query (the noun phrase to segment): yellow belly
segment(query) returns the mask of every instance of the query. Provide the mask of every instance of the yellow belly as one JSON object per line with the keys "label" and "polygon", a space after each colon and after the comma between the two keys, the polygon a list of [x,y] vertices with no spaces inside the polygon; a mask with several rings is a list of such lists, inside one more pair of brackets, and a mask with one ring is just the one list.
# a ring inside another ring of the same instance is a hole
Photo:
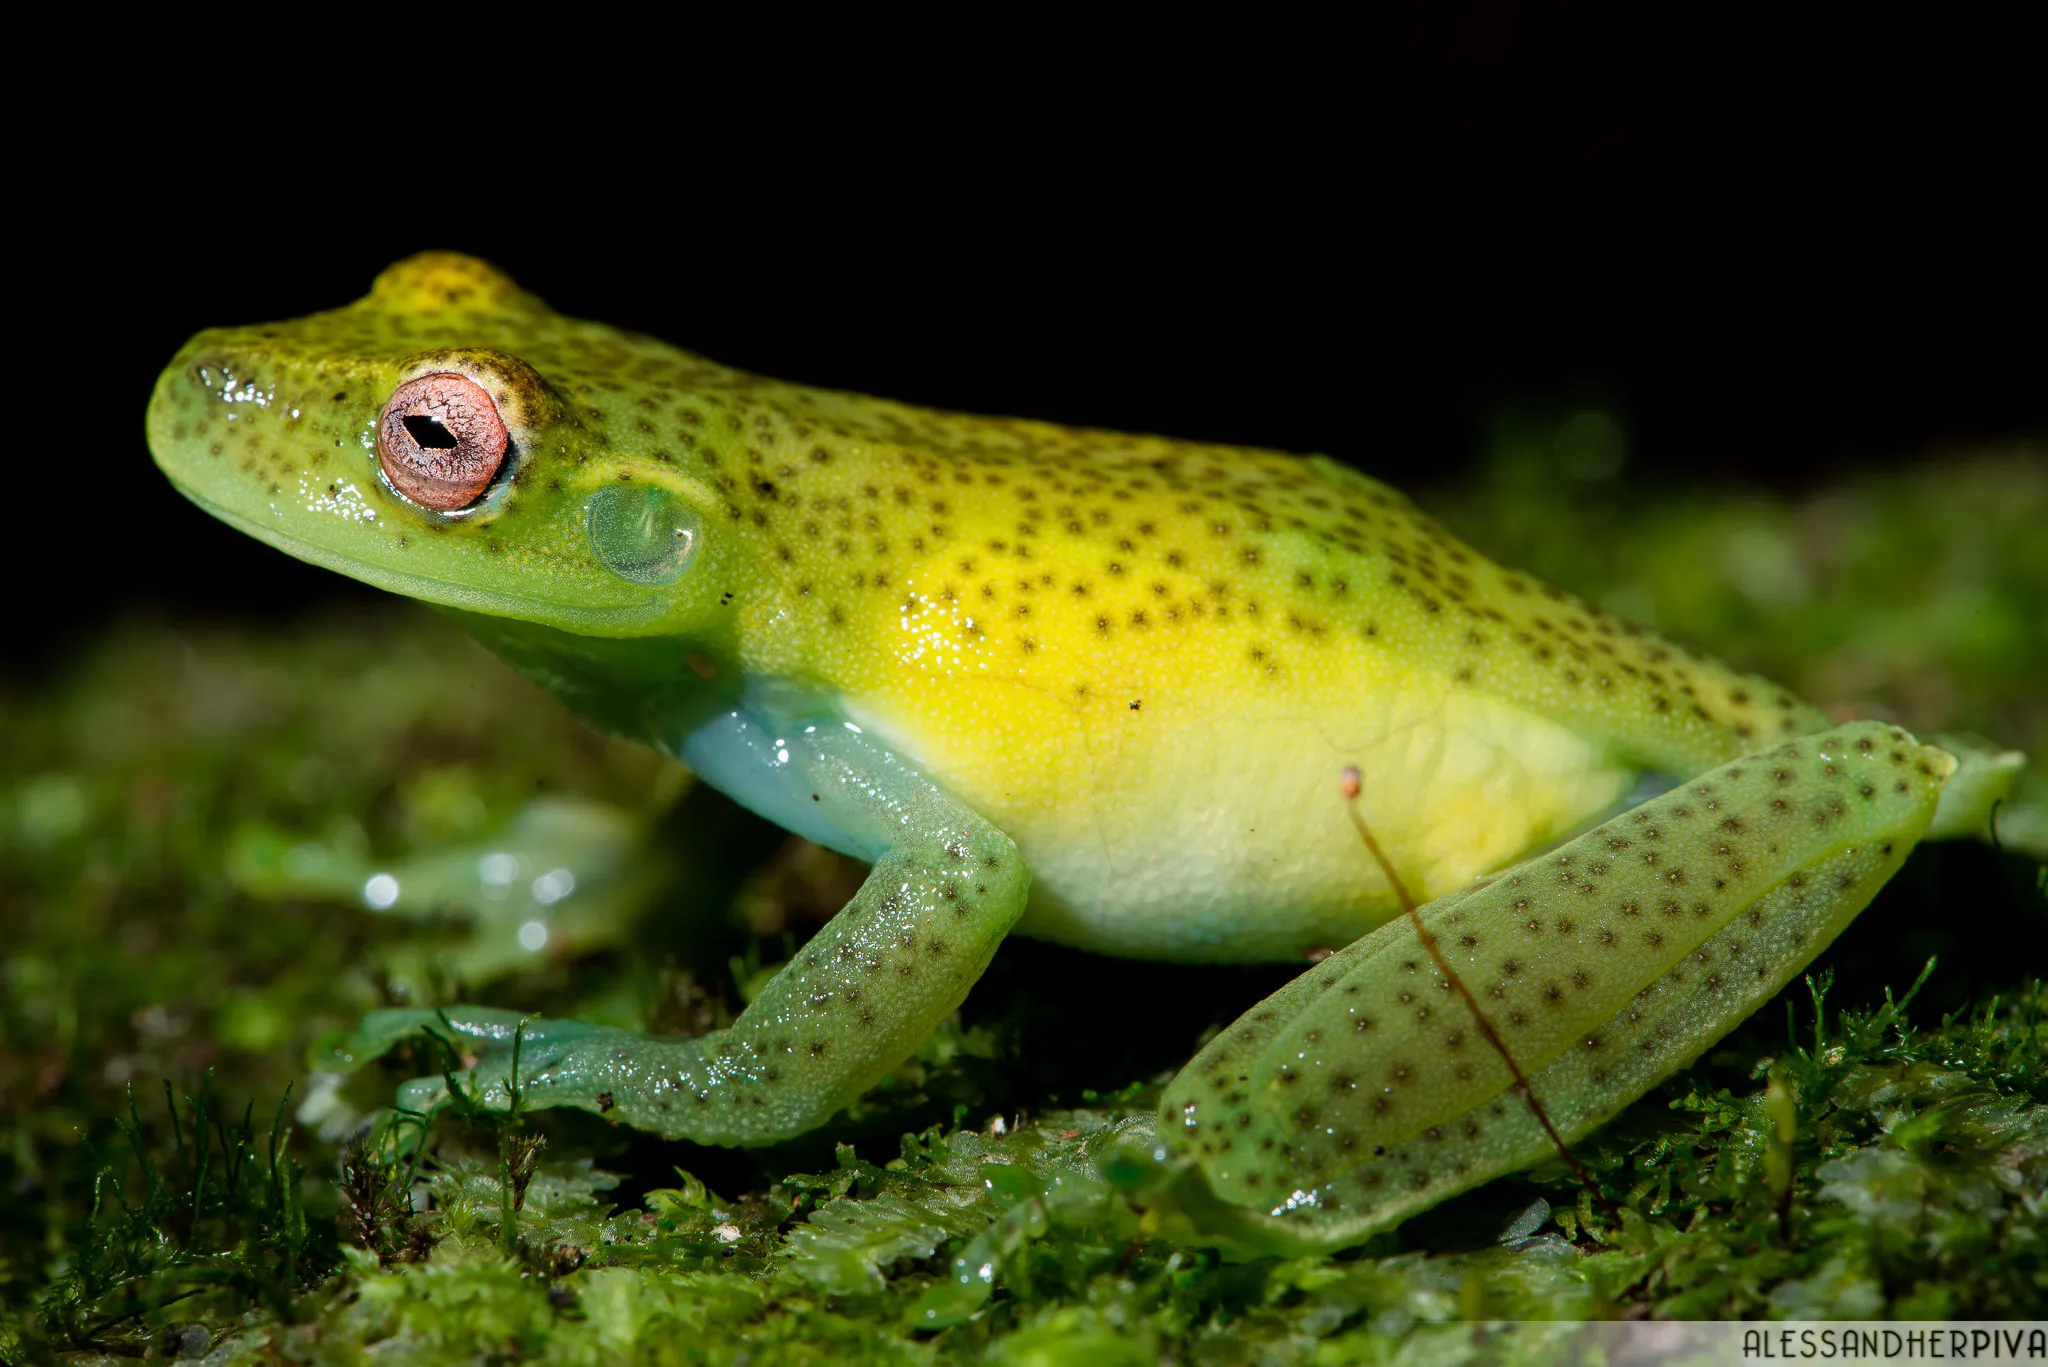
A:
{"label": "yellow belly", "polygon": [[1420,898],[1433,898],[1580,827],[1618,802],[1634,775],[1560,725],[1466,687],[1379,667],[1363,651],[1344,651],[1264,698],[1177,658],[1170,671],[1138,668],[1082,697],[985,677],[926,678],[899,696],[853,701],[853,715],[1015,838],[1034,875],[1032,902],[1019,932],[1107,953],[1189,961],[1287,960],[1346,943],[1399,910],[1391,889],[1351,827],[1338,786],[1343,768],[1356,765],[1365,780],[1361,808],[1406,885]]}

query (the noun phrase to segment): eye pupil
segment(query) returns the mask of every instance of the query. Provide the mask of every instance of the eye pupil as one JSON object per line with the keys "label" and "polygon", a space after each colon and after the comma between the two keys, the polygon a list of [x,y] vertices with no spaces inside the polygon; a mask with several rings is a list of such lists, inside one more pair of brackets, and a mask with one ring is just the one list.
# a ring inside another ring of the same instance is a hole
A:
{"label": "eye pupil", "polygon": [[459,447],[459,440],[439,419],[430,415],[410,415],[403,418],[403,423],[408,433],[417,445],[425,449],[453,449]]}

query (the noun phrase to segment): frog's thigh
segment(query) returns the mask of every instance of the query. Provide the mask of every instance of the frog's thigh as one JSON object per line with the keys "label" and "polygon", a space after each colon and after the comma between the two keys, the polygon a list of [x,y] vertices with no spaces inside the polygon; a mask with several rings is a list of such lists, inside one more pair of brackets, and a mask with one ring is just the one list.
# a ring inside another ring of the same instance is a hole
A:
{"label": "frog's thigh", "polygon": [[[799,793],[837,837],[833,843],[871,857],[874,868],[856,896],[757,997],[731,1028],[692,1040],[662,1040],[567,1022],[533,1021],[524,1036],[517,1084],[521,1107],[578,1106],[669,1137],[724,1144],[764,1144],[813,1129],[897,1064],[961,1002],[1024,907],[1030,877],[1012,842],[980,816],[868,738],[834,722],[777,734],[764,754],[775,767],[774,786]],[[462,1008],[446,1013],[459,1031],[488,1052],[461,1082],[480,1104],[499,1110],[510,1104],[511,1060],[507,1022]],[[415,1109],[432,1109],[446,1101],[438,1080],[421,1080],[405,1096]]]}
{"label": "frog's thigh", "polygon": [[[1554,1154],[1556,1145],[1519,1096],[1508,1069],[1471,1017],[1475,1008],[1513,1056],[1566,1142],[1579,1138],[1713,1043],[1802,969],[1894,873],[1931,820],[1955,761],[1895,728],[1865,721],[1796,740],[1701,775],[1551,853],[1418,910],[1434,953],[1407,918],[1390,922],[1343,949],[1221,1033],[1168,1087],[1161,1110],[1180,1150],[1191,1155],[1189,1211],[1201,1207],[1219,1233],[1278,1250],[1343,1246],[1478,1182]],[[1473,994],[1469,1008],[1433,960],[1438,952]]]}

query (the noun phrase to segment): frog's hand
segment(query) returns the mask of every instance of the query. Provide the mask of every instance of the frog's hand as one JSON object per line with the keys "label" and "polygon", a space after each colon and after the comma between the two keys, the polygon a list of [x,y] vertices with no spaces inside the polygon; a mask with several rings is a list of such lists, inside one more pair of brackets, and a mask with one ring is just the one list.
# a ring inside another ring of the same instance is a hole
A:
{"label": "frog's hand", "polygon": [[[729,753],[764,755],[761,782],[798,796],[820,830],[873,859],[873,870],[854,899],[774,978],[731,1027],[693,1040],[656,1039],[570,1021],[530,1021],[521,1032],[517,1013],[471,1007],[373,1014],[349,1044],[364,1054],[380,1052],[416,1028],[459,1035],[458,1048],[478,1061],[453,1080],[474,1104],[507,1110],[516,1086],[520,1109],[573,1105],[672,1138],[733,1145],[775,1142],[813,1129],[903,1060],[936,1024],[957,1008],[1024,907],[1030,877],[1013,843],[972,811],[865,737],[840,724],[795,728],[758,747],[760,729],[737,717]],[[445,1080],[431,1077],[407,1085],[400,1104],[430,1112],[449,1103]],[[513,1076],[514,1032],[518,1032],[518,1076]]]}
{"label": "frog's hand", "polygon": [[[1567,1142],[1589,1132],[1743,1020],[1809,962],[1889,878],[1928,825],[1954,760],[1892,727],[1863,722],[1766,751],[1711,772],[1478,889],[1429,904],[1420,919],[1500,1037]],[[1372,931],[1225,1030],[1166,1090],[1160,1132],[1187,1162],[1177,1204],[1214,1234],[1278,1250],[1349,1245],[1453,1194],[1557,1152],[1463,1000],[1438,970],[1408,917]]]}
{"label": "frog's hand", "polygon": [[[465,1073],[465,1082],[494,1071],[509,1075],[516,1038],[521,1083],[571,1045],[588,1046],[590,1041],[606,1036],[639,1039],[629,1033],[576,1021],[544,1019],[501,1008],[458,1006],[445,1008],[384,1009],[368,1013],[353,1031],[315,1048],[312,1064],[315,1068],[345,1073],[373,1060],[410,1039],[426,1035],[446,1046],[452,1058],[476,1066]],[[396,1105],[401,1112],[430,1115],[451,1104],[445,1077],[415,1079],[401,1089]]]}

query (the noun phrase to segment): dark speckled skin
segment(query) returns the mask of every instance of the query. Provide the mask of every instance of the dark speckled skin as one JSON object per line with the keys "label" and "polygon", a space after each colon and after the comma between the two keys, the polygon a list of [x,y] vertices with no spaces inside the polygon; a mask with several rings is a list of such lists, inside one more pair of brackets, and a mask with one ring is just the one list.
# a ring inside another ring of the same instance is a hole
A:
{"label": "dark speckled skin", "polygon": [[[618,329],[559,316],[481,262],[433,254],[393,266],[361,303],[291,322],[200,333],[165,373],[150,411],[152,445],[172,478],[211,509],[287,550],[399,592],[568,634],[552,668],[527,637],[507,647],[607,725],[674,748],[662,720],[601,703],[648,691],[644,650],[629,667],[598,658],[603,639],[655,636],[674,675],[688,655],[715,662],[721,680],[822,696],[893,743],[1020,842],[1038,877],[1025,931],[1127,955],[1280,959],[1346,941],[1394,909],[1389,889],[1351,836],[1329,786],[1343,764],[1358,765],[1383,842],[1423,896],[1448,890],[1611,809],[1639,768],[1683,775],[1824,721],[1789,695],[1480,557],[1383,485],[1333,463],[1260,451],[952,414],[759,379]],[[515,451],[478,507],[452,517],[429,513],[396,496],[375,466],[370,434],[382,404],[400,382],[435,371],[468,375],[498,397]],[[579,512],[596,488],[633,479],[659,483],[702,512],[705,543],[689,575],[659,591],[620,581],[593,559]]]}

